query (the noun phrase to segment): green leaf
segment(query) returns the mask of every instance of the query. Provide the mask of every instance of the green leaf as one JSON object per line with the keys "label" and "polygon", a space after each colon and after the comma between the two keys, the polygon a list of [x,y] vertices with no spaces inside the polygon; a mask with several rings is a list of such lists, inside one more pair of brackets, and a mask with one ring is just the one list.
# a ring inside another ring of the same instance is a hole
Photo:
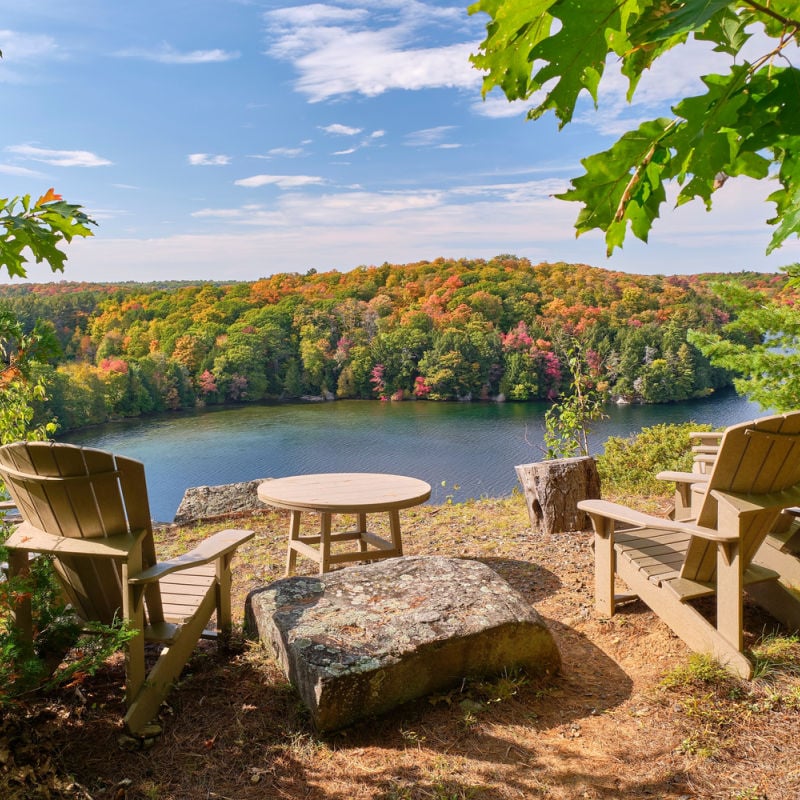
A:
{"label": "green leaf", "polygon": [[760,7],[756,4],[746,5],[758,9],[751,14],[751,19],[761,22],[767,35],[774,38],[779,38],[789,33],[797,40],[798,32],[797,28],[800,23],[800,16],[798,10],[797,0],[770,0],[769,3],[761,2]]}
{"label": "green leaf", "polygon": [[51,189],[32,206],[30,195],[9,200],[0,200],[0,267],[5,267],[11,277],[26,277],[25,264],[27,260],[23,253],[27,248],[38,263],[46,260],[53,271],[62,271],[67,256],[56,247],[62,240],[70,242],[74,236],[92,236],[89,226],[96,223],[77,206],[67,203],[60,199],[44,202],[56,196]]}
{"label": "green leaf", "polygon": [[785,156],[778,177],[783,187],[772,194],[767,198],[776,204],[776,216],[768,220],[769,224],[777,225],[767,250],[768,254],[780,247],[790,235],[800,236],[800,152],[797,150]]}
{"label": "green leaf", "polygon": [[556,196],[560,199],[581,202],[586,207],[580,212],[575,225],[578,235],[596,228],[605,231],[608,252],[621,245],[629,222],[636,237],[646,241],[648,232],[662,202],[666,199],[663,184],[664,177],[669,175],[671,156],[664,142],[675,122],[662,118],[643,123],[636,131],[626,133],[608,150],[582,160],[586,173],[572,180],[572,186],[567,192]]}
{"label": "green leaf", "polygon": [[470,14],[484,12],[493,19],[487,26],[487,37],[481,44],[479,53],[471,55],[470,59],[474,66],[485,73],[482,91],[484,97],[495,87],[500,87],[509,100],[526,99],[536,88],[531,81],[532,51],[538,42],[548,37],[553,20],[547,11],[557,0],[537,0],[531,3],[521,4],[508,0],[481,0],[468,8]]}
{"label": "green leaf", "polygon": [[[699,197],[710,209],[713,195],[729,177],[742,175],[764,180],[777,167],[782,187],[769,198],[778,206],[771,223],[778,226],[770,246],[770,252],[798,229],[798,175],[793,163],[800,155],[800,70],[779,61],[790,44],[800,44],[800,23],[797,0],[771,0],[770,4],[733,0],[576,0],[479,0],[469,11],[488,13],[487,36],[472,63],[485,71],[484,94],[499,85],[510,100],[530,98],[535,91],[546,90],[545,98],[527,113],[532,120],[553,109],[562,127],[572,120],[577,100],[585,90],[597,106],[598,90],[609,54],[617,54],[629,83],[628,100],[632,99],[642,73],[667,51],[692,37],[713,43],[714,49],[735,59],[728,74],[705,76],[706,93],[677,102],[674,122],[654,120],[624,135],[611,149],[582,161],[586,174],[573,180],[571,189],[558,197],[585,204],[575,224],[578,234],[597,227],[605,232],[608,252],[621,245],[628,229],[644,241],[665,197],[664,182],[675,179],[681,184],[678,205]],[[750,63],[737,63],[753,29],[764,30],[771,39],[762,57]]]}
{"label": "green leaf", "polygon": [[552,10],[553,16],[559,19],[562,27],[556,34],[540,41],[533,49],[530,56],[535,62],[546,62],[531,79],[535,88],[540,88],[552,80],[557,81],[543,102],[528,114],[533,120],[552,108],[556,114],[561,128],[571,120],[578,97],[583,90],[587,91],[596,105],[598,86],[603,73],[609,48],[608,37],[623,35],[628,3],[615,0],[597,0],[581,5],[580,13],[575,13],[575,3],[558,3]]}
{"label": "green leaf", "polygon": [[[598,85],[603,73],[611,41],[617,49],[625,46],[627,21],[640,9],[640,0],[594,0],[590,4],[573,0],[538,0],[524,4],[516,0],[481,0],[469,8],[470,13],[485,12],[493,19],[487,25],[487,37],[481,44],[479,53],[471,56],[472,63],[485,73],[483,88],[484,97],[493,87],[501,87],[509,100],[526,99],[555,78],[555,83],[542,102],[529,114],[536,119],[550,109],[554,110],[562,126],[571,120],[578,97],[585,89],[596,103]],[[555,19],[560,23],[560,30],[551,35]]]}
{"label": "green leaf", "polygon": [[662,7],[656,6],[656,12],[649,17],[646,24],[640,28],[640,34],[646,37],[650,41],[664,40],[676,36],[684,36],[689,33],[702,30],[715,15],[731,6],[731,0],[683,0],[678,4],[673,2],[673,8],[665,14],[661,13]]}
{"label": "green leaf", "polygon": [[737,15],[731,8],[725,8],[711,18],[703,30],[694,33],[696,39],[711,42],[715,44],[714,50],[734,56],[738,54],[751,35],[746,28],[751,20],[750,15]]}

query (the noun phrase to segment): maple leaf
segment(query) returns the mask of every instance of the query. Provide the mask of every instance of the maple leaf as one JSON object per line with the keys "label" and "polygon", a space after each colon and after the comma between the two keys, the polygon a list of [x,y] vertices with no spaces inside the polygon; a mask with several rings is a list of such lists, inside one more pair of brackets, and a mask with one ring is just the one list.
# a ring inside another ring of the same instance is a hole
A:
{"label": "maple leaf", "polygon": [[36,205],[40,206],[46,203],[63,200],[62,195],[55,193],[53,186],[44,194],[38,198]]}

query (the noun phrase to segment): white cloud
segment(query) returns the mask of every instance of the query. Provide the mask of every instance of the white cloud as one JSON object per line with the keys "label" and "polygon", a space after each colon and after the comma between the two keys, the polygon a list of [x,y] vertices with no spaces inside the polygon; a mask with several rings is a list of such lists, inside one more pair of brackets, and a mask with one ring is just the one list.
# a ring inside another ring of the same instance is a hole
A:
{"label": "white cloud", "polygon": [[130,212],[120,209],[92,207],[86,210],[90,217],[97,221],[106,221],[128,216]]}
{"label": "white cloud", "polygon": [[188,154],[188,162],[194,166],[222,166],[230,164],[231,158],[226,155],[213,155],[202,153]]}
{"label": "white cloud", "polygon": [[272,157],[276,156],[292,158],[303,155],[306,151],[301,147],[294,148],[284,147],[277,147],[268,151],[268,156]]}
{"label": "white cloud", "polygon": [[[271,160],[277,157],[294,158],[307,155],[307,151],[302,147],[277,147],[271,149],[265,154],[249,154],[248,158],[264,160]],[[310,142],[305,142],[302,144],[307,144]]]}
{"label": "white cloud", "polygon": [[4,56],[0,64],[0,83],[13,84],[26,84],[35,79],[38,68],[49,61],[67,58],[66,54],[61,50],[53,37],[48,35],[23,33],[6,29],[0,31],[0,48]]}
{"label": "white cloud", "polygon": [[415,90],[440,87],[473,89],[480,85],[481,77],[470,65],[468,57],[476,48],[474,41],[445,45],[420,46],[426,37],[430,38],[438,22],[452,27],[454,20],[465,24],[463,10],[454,8],[443,9],[417,2],[402,4],[384,4],[379,14],[369,14],[364,10],[317,4],[267,12],[264,16],[267,26],[269,55],[292,63],[299,75],[295,87],[313,102],[354,93],[374,97],[392,89]]}
{"label": "white cloud", "polygon": [[442,140],[446,137],[449,132],[454,129],[454,126],[437,126],[437,127],[419,130],[408,134],[405,139],[406,146],[421,147],[428,147],[443,146]]}
{"label": "white cloud", "polygon": [[477,197],[489,199],[494,198],[512,202],[528,202],[550,198],[554,195],[565,191],[569,185],[569,181],[556,178],[549,178],[542,180],[515,182],[478,184],[462,186],[452,190],[452,195],[456,197]]}
{"label": "white cloud", "polygon": [[298,27],[360,21],[364,20],[369,13],[363,9],[346,9],[320,3],[289,7],[275,10],[266,13],[274,26],[282,26],[290,30]]}
{"label": "white cloud", "polygon": [[[336,151],[331,155],[338,156],[342,156],[349,155],[363,148],[369,148],[379,139],[385,135],[385,130],[376,130],[371,133],[364,136],[358,144],[345,149]],[[322,128],[325,132],[337,135],[354,136],[362,132],[361,128],[350,127],[339,124],[333,124]]]}
{"label": "white cloud", "polygon": [[54,38],[48,35],[22,33],[10,30],[0,30],[0,41],[2,45],[3,61],[4,67],[15,62],[36,61],[59,54],[59,49]]}
{"label": "white cloud", "polygon": [[[135,275],[140,280],[168,277],[175,279],[254,279],[272,272],[304,271],[309,268],[346,270],[359,265],[386,261],[399,264],[439,257],[487,258],[502,252],[514,252],[533,261],[561,261],[592,264],[626,272],[675,274],[747,269],[774,270],[782,264],[800,260],[800,244],[793,238],[775,256],[763,256],[770,233],[763,223],[771,208],[762,202],[770,188],[746,179],[731,179],[721,192],[710,215],[690,204],[662,214],[648,246],[632,239],[608,261],[602,236],[592,233],[575,240],[573,225],[579,206],[549,197],[559,186],[548,181],[478,185],[449,193],[433,190],[417,192],[375,193],[356,191],[315,195],[298,192],[280,195],[273,206],[250,204],[241,207],[197,210],[194,214],[204,233],[138,239],[131,237],[110,238],[101,227],[94,239],[74,241],[69,250],[68,275],[71,280],[108,280],[108,264],[114,264],[116,275]],[[41,265],[30,265],[30,280],[53,280],[49,270]],[[735,257],[721,262],[720,251],[735,252]],[[213,233],[215,219],[219,221],[219,233]]]}
{"label": "white cloud", "polygon": [[322,127],[322,130],[330,134],[350,136],[360,133],[362,129],[336,123]]}
{"label": "white cloud", "polygon": [[36,178],[40,178],[44,177],[43,173],[23,167],[0,163],[0,173],[14,176]]}
{"label": "white cloud", "polygon": [[226,62],[240,57],[240,53],[236,51],[226,51],[221,49],[201,50],[182,52],[176,50],[169,44],[163,43],[160,47],[153,49],[132,48],[115,52],[116,57],[141,59],[164,64],[175,64],[182,65]]}
{"label": "white cloud", "polygon": [[191,213],[191,216],[197,218],[208,218],[231,219],[240,218],[242,215],[242,209],[216,209],[206,208]]}
{"label": "white cloud", "polygon": [[68,167],[95,167],[109,165],[113,163],[109,160],[88,151],[78,150],[54,150],[25,145],[6,146],[6,150],[27,159],[48,164],[53,166]]}
{"label": "white cloud", "polygon": [[261,174],[242,179],[236,180],[235,185],[251,188],[255,188],[267,185],[276,185],[282,189],[293,188],[324,183],[324,179],[316,176],[294,175],[275,175]]}
{"label": "white cloud", "polygon": [[521,101],[509,101],[502,92],[498,90],[494,90],[482,100],[478,100],[472,104],[471,109],[478,115],[496,119],[525,115],[531,106],[535,104],[533,100]]}
{"label": "white cloud", "polygon": [[367,192],[358,190],[330,193],[314,197],[300,193],[282,196],[275,207],[270,208],[249,206],[238,209],[203,209],[191,215],[199,217],[216,217],[236,220],[246,226],[261,226],[279,229],[307,225],[318,225],[324,228],[335,228],[339,226],[359,226],[369,219],[378,224],[391,222],[394,215],[439,207],[445,199],[445,194],[439,190],[425,190],[417,192]]}

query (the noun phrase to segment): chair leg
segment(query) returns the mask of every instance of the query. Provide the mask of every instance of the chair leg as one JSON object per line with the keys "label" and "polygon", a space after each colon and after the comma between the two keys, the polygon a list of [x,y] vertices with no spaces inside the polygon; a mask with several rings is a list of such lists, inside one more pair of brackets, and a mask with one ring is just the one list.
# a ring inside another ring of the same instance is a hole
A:
{"label": "chair leg", "polygon": [[[18,597],[13,612],[15,626],[19,632],[21,641],[32,651],[33,645],[33,634],[32,611],[30,594],[26,592]],[[12,580],[17,577],[22,578],[29,576],[30,572],[28,551],[15,549],[9,549],[8,553],[9,563],[9,570],[8,579]]]}
{"label": "chair leg", "polygon": [[674,510],[671,516],[677,521],[683,521],[692,518],[691,498],[692,500],[691,484],[681,482],[676,484],[676,489],[674,499]]}
{"label": "chair leg", "polygon": [[137,634],[126,643],[125,654],[125,663],[126,683],[125,690],[126,704],[130,704],[139,692],[145,681],[144,602],[144,587],[132,586],[128,581],[129,574],[140,571],[140,562],[133,558],[133,564],[128,563],[122,564],[123,606],[122,611],[123,619]]}
{"label": "chair leg", "polygon": [[595,529],[594,546],[595,568],[595,607],[598,614],[605,617],[612,617],[615,611],[614,579],[616,560],[616,555],[613,540],[613,520],[598,518],[592,518]]}
{"label": "chair leg", "polygon": [[742,559],[738,542],[719,543],[717,553],[717,631],[739,651],[743,649],[743,591],[744,587]]}
{"label": "chair leg", "polygon": [[224,634],[230,633],[232,623],[231,606],[231,562],[234,554],[228,553],[219,558],[216,565],[216,582],[215,586],[217,617],[217,629]]}
{"label": "chair leg", "polygon": [[800,591],[789,589],[777,579],[749,585],[747,591],[757,604],[766,610],[780,622],[791,634],[800,631]]}
{"label": "chair leg", "polygon": [[752,664],[743,653],[706,619],[690,605],[681,601],[675,593],[666,584],[656,585],[625,559],[619,559],[618,566],[619,574],[625,582],[666,625],[693,650],[700,653],[708,653],[734,674],[747,679],[752,677],[753,669]]}
{"label": "chair leg", "polygon": [[214,610],[216,601],[215,592],[209,591],[192,619],[182,626],[176,639],[163,649],[161,655],[136,694],[128,704],[128,708],[124,721],[129,731],[133,734],[137,733],[156,717],[160,706],[180,674],[200,638],[205,626]]}

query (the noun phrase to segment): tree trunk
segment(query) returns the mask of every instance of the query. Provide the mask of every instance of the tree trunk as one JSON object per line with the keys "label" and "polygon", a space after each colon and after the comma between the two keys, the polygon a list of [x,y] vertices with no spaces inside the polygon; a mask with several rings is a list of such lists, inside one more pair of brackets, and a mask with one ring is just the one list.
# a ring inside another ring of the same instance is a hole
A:
{"label": "tree trunk", "polygon": [[523,488],[533,531],[548,533],[584,530],[589,524],[588,515],[578,509],[577,504],[579,500],[600,498],[600,480],[595,461],[591,456],[550,460],[515,466],[517,476]]}

